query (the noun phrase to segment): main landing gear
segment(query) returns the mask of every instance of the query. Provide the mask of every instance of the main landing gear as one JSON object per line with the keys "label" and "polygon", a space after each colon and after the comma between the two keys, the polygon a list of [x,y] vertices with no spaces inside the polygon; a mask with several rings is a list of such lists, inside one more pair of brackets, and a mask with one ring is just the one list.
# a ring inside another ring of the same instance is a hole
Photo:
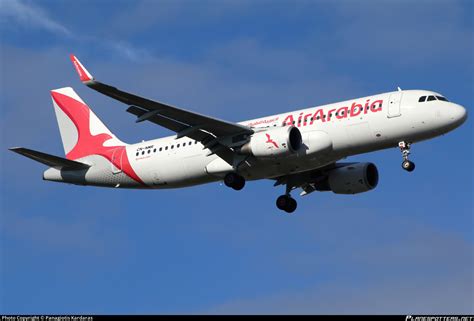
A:
{"label": "main landing gear", "polygon": [[[295,199],[291,197],[290,193],[293,188],[292,185],[286,184],[286,193],[278,197],[276,201],[276,205],[279,209],[284,211],[288,213],[291,213],[295,211],[297,207],[297,203]],[[224,184],[229,187],[235,190],[241,190],[245,185],[245,178],[238,174],[233,172],[231,173],[227,173],[224,178]]]}
{"label": "main landing gear", "polygon": [[282,210],[288,213],[291,213],[295,211],[297,207],[297,203],[295,199],[291,197],[290,192],[292,188],[292,187],[287,184],[286,187],[286,192],[285,194],[278,197],[276,201],[276,205],[278,209]]}
{"label": "main landing gear", "polygon": [[245,178],[240,175],[236,173],[229,173],[225,175],[224,180],[225,185],[234,189],[235,190],[241,190],[245,185]]}
{"label": "main landing gear", "polygon": [[291,213],[295,211],[297,207],[297,203],[295,199],[290,196],[285,194],[278,197],[276,201],[276,205],[279,209],[284,211],[288,213]]}
{"label": "main landing gear", "polygon": [[410,149],[411,143],[408,143],[404,141],[400,142],[399,143],[399,147],[402,153],[403,160],[402,165],[401,165],[403,169],[409,172],[412,172],[415,168],[415,163],[412,162],[408,160],[408,157],[410,153]]}

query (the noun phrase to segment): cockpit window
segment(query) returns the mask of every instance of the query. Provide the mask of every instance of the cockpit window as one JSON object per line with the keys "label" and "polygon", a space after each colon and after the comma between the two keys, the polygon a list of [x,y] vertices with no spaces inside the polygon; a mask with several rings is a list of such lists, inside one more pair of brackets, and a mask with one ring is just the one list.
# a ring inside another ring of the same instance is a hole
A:
{"label": "cockpit window", "polygon": [[448,101],[445,97],[441,96],[436,96],[430,95],[432,96],[422,96],[419,98],[419,102],[431,101],[438,100],[448,102]]}

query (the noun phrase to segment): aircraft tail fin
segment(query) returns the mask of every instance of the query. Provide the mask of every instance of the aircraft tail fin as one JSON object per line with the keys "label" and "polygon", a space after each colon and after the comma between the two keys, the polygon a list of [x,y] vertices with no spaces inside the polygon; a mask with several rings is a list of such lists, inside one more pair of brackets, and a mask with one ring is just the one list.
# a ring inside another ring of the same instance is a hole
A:
{"label": "aircraft tail fin", "polygon": [[101,121],[75,92],[71,87],[56,89],[51,91],[51,95],[67,160],[73,160],[96,154],[103,155],[108,154],[118,147],[127,145],[119,140]]}
{"label": "aircraft tail fin", "polygon": [[90,167],[90,165],[80,162],[70,160],[60,157],[41,152],[25,148],[19,147],[15,147],[8,149],[14,152],[44,164],[48,166],[60,169],[65,168],[63,169],[77,170],[86,169]]}

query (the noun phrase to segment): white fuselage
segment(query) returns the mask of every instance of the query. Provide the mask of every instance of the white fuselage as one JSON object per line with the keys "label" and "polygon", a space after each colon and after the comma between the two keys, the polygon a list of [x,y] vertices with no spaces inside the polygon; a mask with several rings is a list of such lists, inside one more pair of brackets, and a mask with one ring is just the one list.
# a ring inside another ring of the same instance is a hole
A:
{"label": "white fuselage", "polygon": [[[352,155],[398,146],[399,141],[417,142],[441,135],[459,126],[466,119],[466,112],[463,107],[450,102],[438,100],[419,102],[421,96],[441,96],[437,93],[421,90],[409,90],[392,92],[279,114],[241,122],[256,131],[283,126],[295,126],[300,130],[306,151],[298,152],[286,157],[261,158],[241,156],[245,160],[238,168],[238,173],[248,180],[276,177],[315,169]],[[126,154],[131,166],[142,182],[137,182],[126,175],[122,169],[100,160],[100,156],[92,159],[93,165],[85,175],[85,184],[90,185],[136,188],[172,188],[188,186],[219,180],[227,173],[236,169],[214,154],[208,156],[209,150],[203,148],[202,144],[186,137],[178,139],[173,136],[127,145]],[[312,147],[320,143],[322,137],[330,142],[330,148],[312,153]],[[48,180],[48,170],[43,177]]]}

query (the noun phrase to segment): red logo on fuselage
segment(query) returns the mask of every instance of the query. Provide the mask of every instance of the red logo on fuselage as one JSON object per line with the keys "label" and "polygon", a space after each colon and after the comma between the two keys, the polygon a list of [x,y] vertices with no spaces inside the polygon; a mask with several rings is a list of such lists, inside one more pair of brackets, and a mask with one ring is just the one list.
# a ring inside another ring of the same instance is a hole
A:
{"label": "red logo on fuselage", "polygon": [[348,118],[355,117],[364,114],[378,112],[382,110],[383,100],[376,100],[372,102],[368,99],[363,103],[354,102],[350,105],[342,106],[331,108],[319,108],[306,114],[301,111],[297,117],[292,114],[287,115],[281,124],[284,126],[296,125],[298,127],[312,125],[315,121],[319,121],[323,123],[338,119],[338,120]]}
{"label": "red logo on fuselage", "polygon": [[270,143],[274,145],[276,147],[274,148],[279,148],[277,144],[274,140],[273,141],[268,133],[266,134],[265,134],[267,138],[267,141],[264,143]]}
{"label": "red logo on fuselage", "polygon": [[[134,171],[128,159],[125,145],[111,146],[104,146],[105,142],[113,138],[109,133],[101,133],[97,135],[92,135],[90,128],[90,110],[88,106],[66,95],[53,91],[52,96],[59,108],[69,117],[76,127],[78,134],[78,140],[74,147],[67,153],[66,158],[72,160],[78,159],[90,155],[99,155],[105,158],[113,164],[116,168],[121,168],[124,173],[131,178],[136,181],[143,184],[143,182]],[[123,156],[121,160],[116,156],[120,155],[120,150]]]}

